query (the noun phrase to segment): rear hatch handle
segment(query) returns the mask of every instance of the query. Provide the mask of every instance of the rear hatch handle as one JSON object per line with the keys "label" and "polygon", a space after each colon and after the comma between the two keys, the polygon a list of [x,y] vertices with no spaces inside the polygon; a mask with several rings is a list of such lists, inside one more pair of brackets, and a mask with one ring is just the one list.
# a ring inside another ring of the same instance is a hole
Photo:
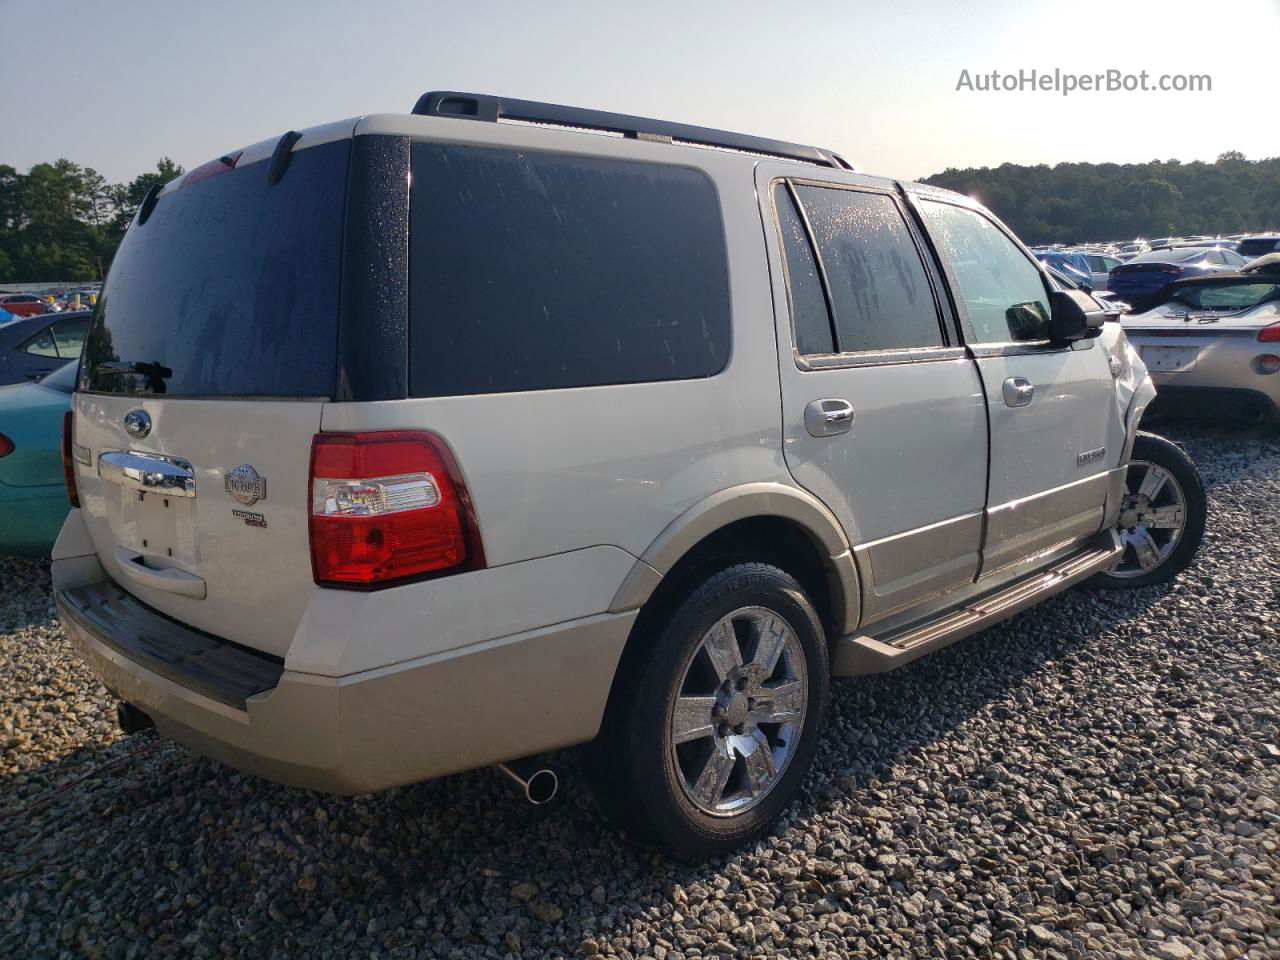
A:
{"label": "rear hatch handle", "polygon": [[122,572],[140,585],[167,592],[203,600],[207,594],[206,582],[203,578],[176,568],[154,568],[146,566],[141,555],[136,551],[118,545],[114,550],[114,557]]}
{"label": "rear hatch handle", "polygon": [[181,459],[131,451],[107,451],[99,456],[99,475],[104,481],[150,493],[155,493],[170,497],[196,497],[194,470],[190,463]]}

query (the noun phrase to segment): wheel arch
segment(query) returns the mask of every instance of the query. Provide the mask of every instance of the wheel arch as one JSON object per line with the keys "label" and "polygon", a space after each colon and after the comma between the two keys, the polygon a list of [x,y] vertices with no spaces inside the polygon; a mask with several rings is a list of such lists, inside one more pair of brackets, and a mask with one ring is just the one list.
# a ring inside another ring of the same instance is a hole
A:
{"label": "wheel arch", "polygon": [[778,483],[761,482],[723,489],[691,506],[665,528],[641,556],[616,592],[609,611],[641,610],[638,627],[646,612],[687,588],[694,577],[716,558],[730,556],[773,562],[795,576],[809,592],[830,639],[855,630],[860,616],[860,585],[849,543],[838,521],[822,503],[804,490]]}

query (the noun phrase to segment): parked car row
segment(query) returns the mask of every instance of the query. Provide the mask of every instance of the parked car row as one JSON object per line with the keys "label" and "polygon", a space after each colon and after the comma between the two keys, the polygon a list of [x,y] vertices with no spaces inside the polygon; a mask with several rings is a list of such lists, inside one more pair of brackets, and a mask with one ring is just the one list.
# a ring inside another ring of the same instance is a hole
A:
{"label": "parked car row", "polygon": [[91,309],[96,303],[100,288],[94,286],[76,288],[60,288],[41,293],[0,293],[0,323],[14,317],[34,316],[39,314],[86,310]]}

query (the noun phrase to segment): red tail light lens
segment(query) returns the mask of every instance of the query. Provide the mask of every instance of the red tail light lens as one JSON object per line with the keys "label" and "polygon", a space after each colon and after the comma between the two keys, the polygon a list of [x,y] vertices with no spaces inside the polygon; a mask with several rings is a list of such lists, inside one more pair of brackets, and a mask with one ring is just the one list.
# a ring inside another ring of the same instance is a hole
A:
{"label": "red tail light lens", "polygon": [[1280,323],[1275,323],[1261,329],[1256,338],[1258,342],[1280,342]]}
{"label": "red tail light lens", "polygon": [[0,434],[0,458],[4,457],[14,452],[15,446],[12,440],[3,434]]}
{"label": "red tail light lens", "polygon": [[310,535],[314,580],[321,585],[366,589],[483,567],[483,552],[470,500],[457,464],[443,439],[426,432],[392,431],[375,433],[316,435],[312,446]]}
{"label": "red tail light lens", "polygon": [[1166,274],[1178,275],[1184,272],[1183,268],[1179,267],[1163,267],[1159,272]]}
{"label": "red tail light lens", "polygon": [[74,508],[79,508],[78,494],[76,484],[74,461],[72,457],[72,438],[73,416],[72,411],[68,411],[64,414],[63,423],[61,450],[64,475],[64,479],[70,504]]}

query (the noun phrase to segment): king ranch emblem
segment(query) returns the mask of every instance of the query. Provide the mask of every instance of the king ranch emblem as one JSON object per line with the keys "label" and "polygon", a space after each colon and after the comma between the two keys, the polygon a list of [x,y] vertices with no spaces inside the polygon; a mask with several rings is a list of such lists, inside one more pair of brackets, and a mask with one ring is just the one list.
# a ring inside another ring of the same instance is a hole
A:
{"label": "king ranch emblem", "polygon": [[249,506],[258,501],[266,498],[266,479],[260,476],[251,465],[242,464],[224,475],[224,487],[227,493],[242,504]]}

